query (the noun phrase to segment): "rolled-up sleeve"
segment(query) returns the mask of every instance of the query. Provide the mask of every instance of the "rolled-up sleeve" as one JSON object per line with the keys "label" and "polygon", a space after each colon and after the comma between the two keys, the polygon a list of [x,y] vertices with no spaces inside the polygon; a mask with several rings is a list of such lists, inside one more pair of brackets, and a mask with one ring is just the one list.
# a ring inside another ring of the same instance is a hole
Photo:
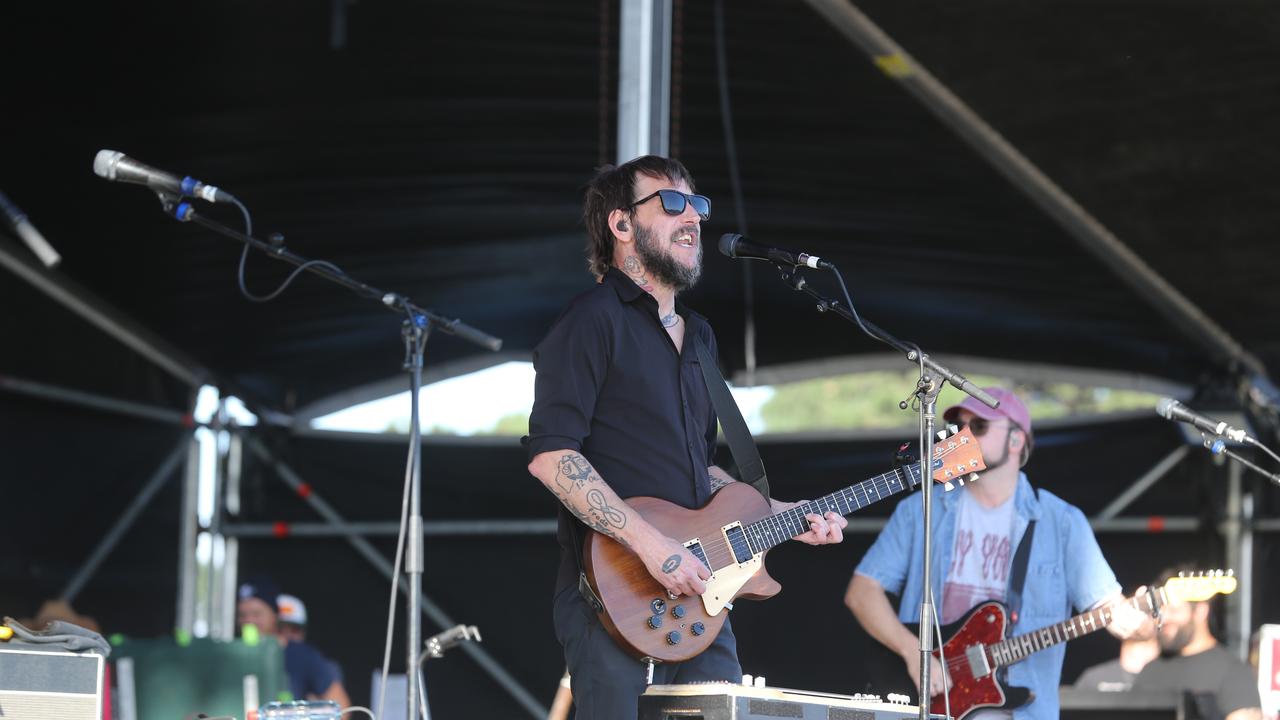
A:
{"label": "rolled-up sleeve", "polygon": [[1083,513],[1072,505],[1067,511],[1064,524],[1066,532],[1065,552],[1068,593],[1072,605],[1078,610],[1088,609],[1122,589],[1113,572],[1105,559],[1089,524]]}
{"label": "rolled-up sleeve", "polygon": [[571,305],[534,350],[535,388],[534,406],[529,419],[529,435],[525,444],[529,460],[544,452],[567,449],[580,451],[589,434],[597,400],[608,372],[611,344],[611,322],[606,311],[583,304]]}
{"label": "rolled-up sleeve", "polygon": [[910,515],[920,504],[920,498],[914,494],[899,502],[885,527],[855,569],[855,573],[877,581],[887,593],[901,594],[907,577],[909,560],[912,556],[913,533],[917,523],[913,522]]}

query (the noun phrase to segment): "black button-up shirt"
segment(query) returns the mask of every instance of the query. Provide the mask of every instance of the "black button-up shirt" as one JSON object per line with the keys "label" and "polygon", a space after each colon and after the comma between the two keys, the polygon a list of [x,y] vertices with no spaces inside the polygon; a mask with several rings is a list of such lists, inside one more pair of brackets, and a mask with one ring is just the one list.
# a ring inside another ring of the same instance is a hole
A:
{"label": "black button-up shirt", "polygon": [[[676,302],[676,310],[687,325],[680,353],[659,320],[657,301],[618,269],[610,268],[601,283],[573,299],[534,353],[535,397],[526,445],[530,459],[545,451],[579,450],[620,497],[654,496],[691,509],[703,506],[710,498],[708,466],[713,463],[716,444],[717,420],[693,344],[700,337],[714,358],[718,354],[713,333],[706,319]],[[576,582],[577,571],[572,516],[566,511],[560,513],[561,571],[557,589]]]}

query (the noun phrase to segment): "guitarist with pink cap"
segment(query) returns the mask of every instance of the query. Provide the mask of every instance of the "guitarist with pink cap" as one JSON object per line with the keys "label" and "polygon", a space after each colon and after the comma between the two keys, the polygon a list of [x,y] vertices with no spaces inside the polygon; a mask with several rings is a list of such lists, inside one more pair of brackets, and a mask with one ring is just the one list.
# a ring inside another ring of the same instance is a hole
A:
{"label": "guitarist with pink cap", "polygon": [[[1001,403],[995,410],[971,398],[943,412],[946,422],[968,427],[978,439],[987,468],[978,482],[965,485],[962,492],[933,494],[932,597],[942,625],[962,620],[984,601],[999,600],[1009,607],[1013,633],[1022,633],[1069,619],[1073,609],[1086,610],[1122,599],[1121,588],[1100,549],[1083,512],[1050,492],[1033,488],[1022,469],[1030,457],[1034,442],[1030,413],[1016,394],[1002,387],[985,389]],[[919,684],[919,641],[915,633],[923,593],[922,580],[923,509],[918,494],[901,500],[887,525],[856,568],[844,600],[864,629],[875,639],[901,656],[912,679]],[[951,712],[966,718],[1058,718],[1058,688],[1066,646],[1058,645],[991,672],[1007,673],[1008,691],[986,698],[971,713]],[[1145,616],[1128,606],[1117,606],[1107,630],[1123,638],[1140,626]],[[939,696],[944,690],[944,671],[935,658],[928,695]],[[901,597],[896,613],[888,593]]]}

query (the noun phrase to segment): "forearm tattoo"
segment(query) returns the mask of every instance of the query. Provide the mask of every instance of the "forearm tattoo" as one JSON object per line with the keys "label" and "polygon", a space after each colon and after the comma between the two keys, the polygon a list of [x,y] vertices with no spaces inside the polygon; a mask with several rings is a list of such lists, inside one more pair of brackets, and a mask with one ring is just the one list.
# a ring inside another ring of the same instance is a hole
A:
{"label": "forearm tattoo", "polygon": [[617,533],[627,526],[628,517],[626,508],[611,504],[605,492],[597,488],[590,489],[585,494],[576,492],[587,485],[598,483],[607,485],[585,458],[576,452],[564,454],[559,460],[555,482],[558,490],[554,491],[560,501],[580,520],[589,527],[616,540],[624,545],[629,544]]}
{"label": "forearm tattoo", "polygon": [[709,475],[710,485],[710,489],[713,493],[725,486],[735,481],[730,478],[720,477],[714,474]]}

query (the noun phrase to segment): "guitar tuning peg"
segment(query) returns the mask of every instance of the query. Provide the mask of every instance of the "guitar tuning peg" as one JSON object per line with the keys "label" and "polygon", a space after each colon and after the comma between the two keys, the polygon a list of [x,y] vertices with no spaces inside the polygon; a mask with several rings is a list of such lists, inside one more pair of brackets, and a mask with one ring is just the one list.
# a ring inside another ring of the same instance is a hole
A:
{"label": "guitar tuning peg", "polygon": [[955,485],[950,481],[944,482],[944,490],[949,492],[955,489]]}
{"label": "guitar tuning peg", "polygon": [[967,480],[971,483],[976,482],[979,478],[978,473],[970,473]]}
{"label": "guitar tuning peg", "polygon": [[959,431],[959,427],[954,424],[948,424],[947,427],[948,431],[952,434],[957,434]]}
{"label": "guitar tuning peg", "polygon": [[938,440],[944,440],[948,437],[946,431],[938,431],[936,434]]}
{"label": "guitar tuning peg", "polygon": [[1234,577],[1234,569],[1228,569],[1226,572],[1226,576],[1229,577]]}

